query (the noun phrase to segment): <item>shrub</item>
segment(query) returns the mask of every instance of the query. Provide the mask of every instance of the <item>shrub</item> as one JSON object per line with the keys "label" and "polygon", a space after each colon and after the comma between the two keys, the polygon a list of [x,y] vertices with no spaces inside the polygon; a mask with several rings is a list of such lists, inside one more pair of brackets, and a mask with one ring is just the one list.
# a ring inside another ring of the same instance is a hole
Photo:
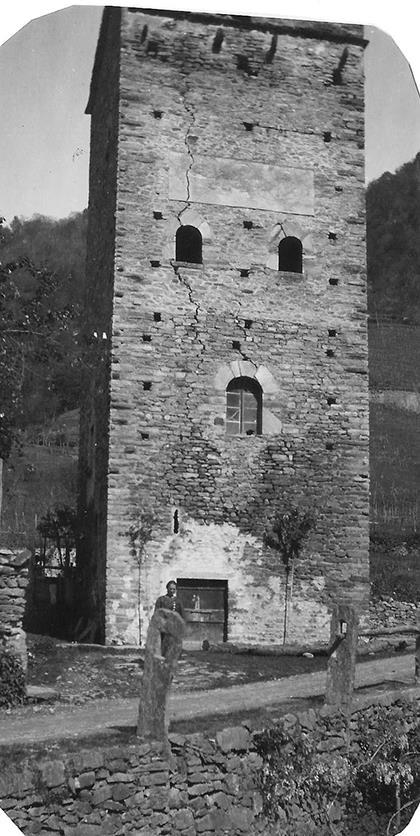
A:
{"label": "shrub", "polygon": [[[264,813],[268,819],[278,823],[283,836],[368,836],[375,832],[392,834],[400,831],[402,822],[413,813],[413,804],[418,804],[420,789],[420,736],[419,709],[416,703],[401,701],[391,706],[373,706],[353,715],[350,721],[340,713],[317,717],[310,729],[303,728],[295,717],[295,724],[283,723],[256,736],[257,750],[262,759],[260,782]],[[337,750],[328,744],[339,742]]]}
{"label": "shrub", "polygon": [[406,602],[416,602],[420,595],[420,562],[418,553],[409,550],[404,556],[396,554],[395,551],[388,551],[375,546],[370,553],[370,573],[373,597],[390,596],[398,600]]}
{"label": "shrub", "polygon": [[315,733],[306,733],[297,723],[291,730],[280,727],[267,730],[257,736],[257,750],[264,760],[260,777],[262,795],[264,800],[264,812],[269,820],[280,822],[284,836],[326,836],[337,832],[337,823],[341,820],[345,808],[350,778],[350,765],[346,756],[336,753],[319,752],[317,747],[320,737],[320,729]]}
{"label": "shrub", "polygon": [[412,801],[417,796],[420,777],[420,730],[417,716],[409,702],[402,702],[389,707],[377,706],[368,719],[361,713],[357,715],[354,731],[354,735],[358,745],[358,752],[350,757],[354,766],[354,786],[364,803],[378,812],[395,813],[398,818],[402,807]]}
{"label": "shrub", "polygon": [[15,656],[4,648],[0,648],[0,707],[12,707],[22,703],[24,701],[26,693],[25,684],[25,675],[20,660]]}

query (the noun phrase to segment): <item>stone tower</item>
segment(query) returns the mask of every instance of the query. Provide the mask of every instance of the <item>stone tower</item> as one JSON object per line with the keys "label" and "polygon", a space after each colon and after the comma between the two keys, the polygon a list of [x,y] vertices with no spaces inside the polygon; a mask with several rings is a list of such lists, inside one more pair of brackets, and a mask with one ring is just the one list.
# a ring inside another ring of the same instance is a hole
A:
{"label": "stone tower", "polygon": [[368,406],[365,266],[363,32],[360,27],[337,24],[114,8],[104,12],[87,112],[92,115],[86,322],[88,376],[81,422],[80,505],[85,523],[80,555],[101,641],[143,643],[155,599],[173,577],[189,614],[187,629],[190,640],[280,643],[284,640],[286,571],[281,559],[265,540],[272,521],[290,506],[315,512],[316,524],[294,569],[293,589],[288,589],[287,642],[328,639],[331,605],[340,601],[365,607],[368,594]]}

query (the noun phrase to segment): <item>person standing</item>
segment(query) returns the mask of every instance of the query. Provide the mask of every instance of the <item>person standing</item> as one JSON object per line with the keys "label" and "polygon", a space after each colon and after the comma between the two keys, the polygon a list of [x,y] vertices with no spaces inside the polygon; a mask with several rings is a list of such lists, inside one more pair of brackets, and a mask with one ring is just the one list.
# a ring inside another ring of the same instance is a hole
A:
{"label": "person standing", "polygon": [[155,603],[155,611],[159,609],[165,609],[177,612],[185,621],[185,615],[183,607],[177,596],[177,585],[174,580],[170,580],[166,585],[167,595],[160,596]]}
{"label": "person standing", "polygon": [[[160,596],[155,603],[155,612],[161,609],[177,612],[185,622],[185,615],[183,607],[181,603],[176,596],[177,588],[176,582],[174,580],[170,580],[166,586],[166,595]],[[169,637],[166,633],[161,633],[161,655],[165,658],[168,645]]]}

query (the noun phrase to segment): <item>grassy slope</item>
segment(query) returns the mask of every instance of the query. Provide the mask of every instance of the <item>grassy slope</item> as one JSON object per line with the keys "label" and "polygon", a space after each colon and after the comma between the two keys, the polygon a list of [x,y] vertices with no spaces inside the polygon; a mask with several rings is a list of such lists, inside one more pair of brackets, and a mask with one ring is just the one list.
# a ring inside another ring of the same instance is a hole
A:
{"label": "grassy slope", "polygon": [[370,389],[375,390],[400,390],[418,392],[420,388],[420,326],[382,323],[377,326],[371,322],[369,329],[369,361]]}
{"label": "grassy slope", "polygon": [[[371,519],[378,526],[385,526],[391,529],[415,530],[420,522],[418,515],[420,508],[420,415],[394,407],[372,403],[370,409]],[[372,326],[369,330],[369,355],[370,389],[375,390],[386,389],[412,391],[420,391],[420,327],[394,324]]]}
{"label": "grassy slope", "polygon": [[420,415],[380,404],[371,404],[370,416],[371,508],[371,521],[376,524],[386,524],[408,530],[420,528]]}

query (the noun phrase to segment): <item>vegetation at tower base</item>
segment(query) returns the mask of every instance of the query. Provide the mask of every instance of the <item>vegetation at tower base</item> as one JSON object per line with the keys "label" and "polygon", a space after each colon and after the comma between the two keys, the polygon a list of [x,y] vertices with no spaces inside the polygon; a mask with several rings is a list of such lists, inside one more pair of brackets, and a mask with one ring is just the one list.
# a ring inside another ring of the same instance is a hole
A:
{"label": "vegetation at tower base", "polygon": [[286,569],[285,601],[283,633],[283,643],[287,643],[287,636],[288,616],[293,594],[293,581],[296,561],[299,557],[304,544],[315,524],[315,518],[312,512],[305,510],[301,510],[292,506],[286,512],[276,515],[271,524],[270,530],[265,535],[265,543],[278,552]]}
{"label": "vegetation at tower base", "polygon": [[[131,525],[126,533],[130,544],[130,555],[137,560],[138,567],[139,589],[139,600],[140,598],[140,592],[141,564],[144,558],[146,547],[152,536],[153,529],[156,519],[156,513],[149,505],[145,504],[140,513],[138,519]],[[142,627],[140,617],[139,618],[139,642],[141,643],[145,638],[142,634]]]}
{"label": "vegetation at tower base", "polygon": [[15,655],[4,648],[0,646],[0,708],[9,708],[23,703],[26,694],[25,683],[25,675],[20,661]]}
{"label": "vegetation at tower base", "polygon": [[140,560],[147,542],[150,540],[152,533],[155,520],[155,515],[152,508],[145,506],[141,511],[138,520],[132,524],[127,532],[131,547],[133,556],[137,555],[139,560]]}
{"label": "vegetation at tower base", "polygon": [[44,515],[38,524],[37,528],[42,540],[42,546],[39,556],[39,565],[45,566],[47,559],[47,551],[52,545],[55,550],[59,560],[60,566],[64,574],[68,573],[72,564],[72,554],[75,550],[78,532],[78,525],[77,514],[75,510],[67,506],[56,506]]}

